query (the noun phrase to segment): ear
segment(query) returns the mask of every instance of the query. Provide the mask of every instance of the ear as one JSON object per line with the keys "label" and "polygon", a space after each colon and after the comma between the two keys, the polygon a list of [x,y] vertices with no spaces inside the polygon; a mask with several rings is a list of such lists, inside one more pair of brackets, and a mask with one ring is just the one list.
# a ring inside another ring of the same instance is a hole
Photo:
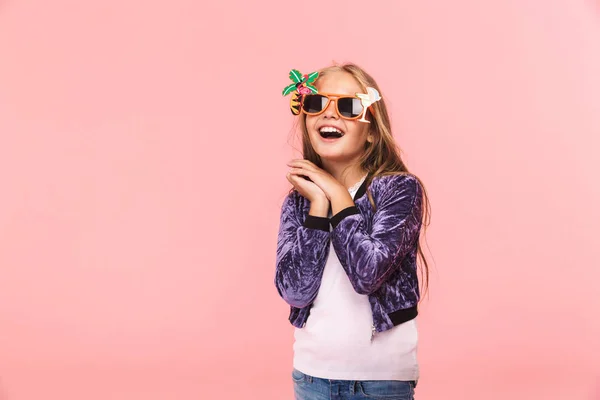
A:
{"label": "ear", "polygon": [[369,126],[369,128],[367,134],[367,142],[372,144],[374,142],[375,134],[375,130],[371,127],[373,126]]}

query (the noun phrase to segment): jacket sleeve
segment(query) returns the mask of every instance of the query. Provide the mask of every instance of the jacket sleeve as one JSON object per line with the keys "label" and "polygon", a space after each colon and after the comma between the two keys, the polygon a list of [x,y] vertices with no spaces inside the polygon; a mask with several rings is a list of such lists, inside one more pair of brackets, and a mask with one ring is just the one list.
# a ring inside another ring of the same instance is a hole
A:
{"label": "jacket sleeve", "polygon": [[336,214],[331,220],[333,226],[332,241],[334,249],[356,292],[365,295],[375,292],[394,270],[394,266],[399,264],[401,259],[408,254],[419,238],[422,214],[422,189],[417,179],[410,175],[394,175],[382,177],[372,185],[376,208],[371,225],[371,229],[368,230],[363,217],[356,206],[349,207]]}
{"label": "jacket sleeve", "polygon": [[329,251],[330,229],[329,219],[307,215],[304,219],[301,195],[294,191],[287,197],[282,206],[277,245],[275,282],[279,295],[292,307],[303,308],[311,304],[317,295]]}

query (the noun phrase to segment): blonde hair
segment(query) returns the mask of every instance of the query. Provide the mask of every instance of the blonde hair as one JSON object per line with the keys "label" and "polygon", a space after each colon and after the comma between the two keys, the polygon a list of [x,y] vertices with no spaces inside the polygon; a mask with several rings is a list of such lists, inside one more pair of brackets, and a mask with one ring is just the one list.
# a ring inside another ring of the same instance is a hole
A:
{"label": "blonde hair", "polygon": [[[409,174],[415,177],[421,186],[423,195],[422,237],[417,244],[421,270],[421,280],[426,291],[429,281],[429,266],[422,247],[422,243],[425,239],[426,229],[430,222],[430,205],[424,185],[419,178],[409,172],[401,157],[401,151],[394,140],[391,130],[391,124],[384,98],[372,104],[368,111],[367,115],[370,121],[370,133],[373,142],[366,141],[364,152],[359,161],[361,167],[368,173],[367,180],[367,187],[374,178],[387,175]],[[333,65],[319,70],[319,78],[335,72],[343,72],[351,74],[365,91],[367,87],[373,87],[380,93],[382,93],[374,78],[353,62],[340,65]],[[321,159],[312,146],[306,126],[306,114],[300,113],[299,123],[302,134],[302,151],[304,159],[309,160],[321,168],[324,168]],[[374,209],[376,208],[371,193],[367,191],[368,198]]]}

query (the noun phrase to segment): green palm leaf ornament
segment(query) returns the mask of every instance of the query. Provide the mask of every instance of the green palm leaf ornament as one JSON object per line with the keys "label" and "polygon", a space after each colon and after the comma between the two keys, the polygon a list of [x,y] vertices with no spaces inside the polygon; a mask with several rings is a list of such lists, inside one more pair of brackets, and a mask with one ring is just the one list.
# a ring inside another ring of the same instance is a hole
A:
{"label": "green palm leaf ornament", "polygon": [[300,113],[300,109],[302,97],[307,94],[315,94],[319,92],[313,84],[318,77],[319,73],[317,72],[313,72],[309,74],[301,74],[301,72],[295,69],[292,69],[289,74],[289,78],[293,82],[284,88],[282,94],[286,96],[291,93],[293,94],[290,100],[290,107],[292,114],[297,115]]}

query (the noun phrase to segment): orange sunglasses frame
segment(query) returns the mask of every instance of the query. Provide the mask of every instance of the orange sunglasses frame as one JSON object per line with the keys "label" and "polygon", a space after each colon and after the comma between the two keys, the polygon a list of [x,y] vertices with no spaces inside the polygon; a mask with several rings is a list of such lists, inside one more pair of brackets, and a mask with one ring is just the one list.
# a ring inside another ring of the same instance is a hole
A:
{"label": "orange sunglasses frame", "polygon": [[[344,98],[349,98],[358,100],[360,103],[360,99],[356,96],[348,95],[337,94],[329,93],[320,92],[316,93],[312,93],[308,95],[303,96],[301,108],[301,112],[307,115],[316,116],[322,114],[329,106],[331,101],[334,100],[335,102],[335,110],[339,117],[348,120],[356,120],[362,117],[366,112],[361,102],[363,109],[359,115],[355,117],[349,117],[343,116],[340,112],[338,108],[338,104],[337,100]],[[309,113],[305,111],[303,106],[305,97],[312,95],[322,95],[328,99],[327,103],[320,112],[314,113]]]}

